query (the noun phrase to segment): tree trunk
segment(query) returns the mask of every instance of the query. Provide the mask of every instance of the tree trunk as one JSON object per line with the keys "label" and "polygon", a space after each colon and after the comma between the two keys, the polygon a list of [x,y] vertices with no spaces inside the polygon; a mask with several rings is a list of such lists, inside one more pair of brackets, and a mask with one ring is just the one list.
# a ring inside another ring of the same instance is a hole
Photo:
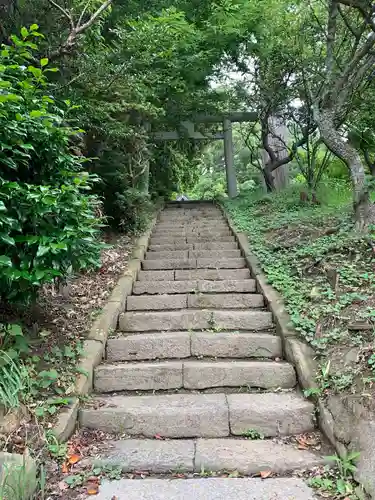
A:
{"label": "tree trunk", "polygon": [[266,186],[267,192],[271,192],[275,191],[275,185],[273,175],[272,165],[267,164],[262,170]]}
{"label": "tree trunk", "polygon": [[333,153],[344,161],[349,168],[353,187],[353,203],[356,225],[357,230],[363,231],[367,226],[370,201],[368,189],[366,184],[365,173],[365,169],[360,155],[358,151],[341,137],[334,123],[334,111],[331,109],[323,109],[321,110],[315,110],[316,114],[316,118],[320,133],[323,140],[326,145]]}

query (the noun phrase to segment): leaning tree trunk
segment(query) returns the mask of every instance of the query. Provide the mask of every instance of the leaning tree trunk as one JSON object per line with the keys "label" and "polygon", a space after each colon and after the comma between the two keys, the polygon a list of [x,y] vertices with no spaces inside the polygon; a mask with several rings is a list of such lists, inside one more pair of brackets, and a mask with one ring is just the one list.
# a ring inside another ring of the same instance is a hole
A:
{"label": "leaning tree trunk", "polygon": [[267,164],[262,170],[267,192],[269,193],[275,191],[275,184],[273,174],[272,165]]}
{"label": "leaning tree trunk", "polygon": [[353,204],[356,224],[356,228],[361,231],[367,227],[370,202],[368,189],[366,184],[365,173],[365,169],[360,155],[358,151],[341,137],[334,124],[334,111],[330,109],[323,109],[316,112],[316,118],[319,130],[322,138],[327,147],[337,156],[343,160],[349,168],[353,187]]}

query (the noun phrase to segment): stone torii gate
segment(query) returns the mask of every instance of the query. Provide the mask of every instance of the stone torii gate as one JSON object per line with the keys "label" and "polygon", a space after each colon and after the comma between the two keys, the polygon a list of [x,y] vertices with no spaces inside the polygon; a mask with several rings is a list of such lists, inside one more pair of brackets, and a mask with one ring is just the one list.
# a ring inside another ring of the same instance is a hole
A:
{"label": "stone torii gate", "polygon": [[[183,138],[188,138],[196,140],[224,140],[224,152],[226,169],[227,191],[229,197],[234,198],[238,195],[236,173],[234,163],[233,141],[232,132],[232,123],[237,122],[253,122],[258,120],[258,113],[250,112],[232,112],[219,115],[206,115],[202,114],[194,116],[192,120],[182,121],[178,130],[168,131],[160,131],[152,133],[153,140],[160,141],[177,140]],[[212,134],[204,134],[195,130],[195,123],[213,124],[211,123],[222,123],[223,131]]]}

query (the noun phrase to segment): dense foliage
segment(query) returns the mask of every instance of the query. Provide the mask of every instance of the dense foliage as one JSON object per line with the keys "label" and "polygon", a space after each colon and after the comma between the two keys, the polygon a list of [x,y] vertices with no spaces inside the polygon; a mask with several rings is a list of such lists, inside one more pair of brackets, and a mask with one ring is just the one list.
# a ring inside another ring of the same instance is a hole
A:
{"label": "dense foliage", "polygon": [[21,38],[12,35],[12,45],[4,45],[0,54],[0,234],[0,296],[3,301],[25,301],[33,297],[41,286],[58,278],[64,278],[72,270],[98,265],[100,246],[95,238],[99,221],[95,215],[96,200],[89,192],[93,179],[82,167],[82,160],[70,152],[69,146],[71,137],[80,132],[66,125],[70,109],[68,103],[61,103],[53,97],[48,79],[48,73],[55,72],[56,68],[50,68],[48,58],[36,59],[37,47],[35,40],[40,36],[37,25],[32,25],[29,32],[25,27],[21,32]]}

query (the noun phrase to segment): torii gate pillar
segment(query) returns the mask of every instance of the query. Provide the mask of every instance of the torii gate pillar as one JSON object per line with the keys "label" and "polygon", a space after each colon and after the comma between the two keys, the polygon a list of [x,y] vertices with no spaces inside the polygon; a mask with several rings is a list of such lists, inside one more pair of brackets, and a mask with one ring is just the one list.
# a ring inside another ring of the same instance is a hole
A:
{"label": "torii gate pillar", "polygon": [[224,152],[226,169],[227,191],[229,198],[234,198],[238,195],[236,173],[234,163],[233,141],[232,132],[232,122],[228,119],[224,119],[223,124],[224,148]]}

